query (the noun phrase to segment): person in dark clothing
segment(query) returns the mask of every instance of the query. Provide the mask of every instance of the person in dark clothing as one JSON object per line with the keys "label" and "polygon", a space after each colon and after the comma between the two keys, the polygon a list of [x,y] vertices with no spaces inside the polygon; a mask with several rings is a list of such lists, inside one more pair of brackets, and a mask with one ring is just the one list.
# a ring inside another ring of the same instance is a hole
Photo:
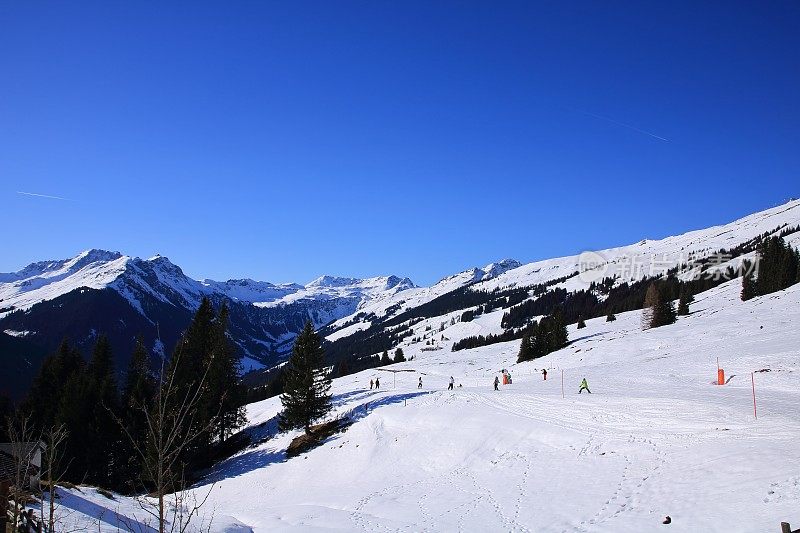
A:
{"label": "person in dark clothing", "polygon": [[499,384],[500,382],[498,377],[496,376],[495,375],[494,384],[494,390],[499,390]]}
{"label": "person in dark clothing", "polygon": [[378,389],[380,388],[380,385],[379,378],[376,377],[375,382],[375,388]]}
{"label": "person in dark clothing", "polygon": [[418,385],[418,389],[421,389],[423,387],[422,382],[422,377],[419,377]]}
{"label": "person in dark clothing", "polygon": [[370,383],[370,390],[372,390],[374,386],[374,382],[371,378]]}
{"label": "person in dark clothing", "polygon": [[546,369],[542,369],[543,380],[545,380],[546,382],[547,376],[547,371]]}
{"label": "person in dark clothing", "polygon": [[450,378],[449,383],[448,390],[453,390],[454,388],[454,379],[451,375]]}

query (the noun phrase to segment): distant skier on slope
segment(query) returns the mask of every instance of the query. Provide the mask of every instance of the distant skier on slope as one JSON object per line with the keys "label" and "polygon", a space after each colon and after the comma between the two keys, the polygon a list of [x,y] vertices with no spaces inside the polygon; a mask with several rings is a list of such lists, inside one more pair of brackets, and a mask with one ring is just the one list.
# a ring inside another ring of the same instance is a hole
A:
{"label": "distant skier on slope", "polygon": [[418,385],[418,389],[419,389],[423,388],[422,379],[421,375],[419,378]]}
{"label": "distant skier on slope", "polygon": [[495,376],[494,383],[494,390],[499,390],[499,385],[500,381],[498,376]]}
{"label": "distant skier on slope", "polygon": [[453,390],[454,386],[454,380],[453,376],[450,376],[448,390]]}
{"label": "distant skier on slope", "polygon": [[370,390],[372,390],[374,386],[374,382],[371,378],[370,380]]}
{"label": "distant skier on slope", "polygon": [[584,377],[580,383],[579,394],[584,390],[586,390],[590,395],[592,391],[589,390],[587,381],[585,377]]}
{"label": "distant skier on slope", "polygon": [[543,380],[545,380],[546,382],[547,376],[547,371],[546,369],[542,369]]}
{"label": "distant skier on slope", "polygon": [[379,378],[376,377],[375,380],[375,388],[378,389],[380,388],[380,385]]}

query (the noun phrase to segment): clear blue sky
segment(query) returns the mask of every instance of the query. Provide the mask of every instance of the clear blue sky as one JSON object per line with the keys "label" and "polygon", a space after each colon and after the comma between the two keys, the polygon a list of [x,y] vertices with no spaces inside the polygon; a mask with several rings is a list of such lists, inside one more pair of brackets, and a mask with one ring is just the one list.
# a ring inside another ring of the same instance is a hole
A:
{"label": "clear blue sky", "polygon": [[[322,274],[366,276],[394,273],[426,285],[457,271],[507,257],[526,261],[655,238],[734,219],[800,194],[800,2],[474,2],[425,2],[3,2],[0,6],[0,197],[3,223],[0,271],[13,271],[34,260],[69,257],[86,248],[106,248],[137,256],[167,255],[191,276],[306,282]],[[23,195],[19,191],[68,198],[63,200]]]}

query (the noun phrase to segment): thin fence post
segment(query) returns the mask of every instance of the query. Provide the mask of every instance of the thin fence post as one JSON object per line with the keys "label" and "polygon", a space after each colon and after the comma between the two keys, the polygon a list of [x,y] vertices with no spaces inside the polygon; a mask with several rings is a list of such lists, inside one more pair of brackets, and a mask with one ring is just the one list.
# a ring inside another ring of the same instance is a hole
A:
{"label": "thin fence post", "polygon": [[754,418],[758,419],[757,418],[757,414],[756,397],[755,393],[754,376],[754,372],[751,372],[752,393],[753,395],[753,406]]}
{"label": "thin fence post", "polygon": [[562,395],[562,399],[565,398],[564,387],[564,373],[563,368],[561,373],[562,375],[561,383]]}

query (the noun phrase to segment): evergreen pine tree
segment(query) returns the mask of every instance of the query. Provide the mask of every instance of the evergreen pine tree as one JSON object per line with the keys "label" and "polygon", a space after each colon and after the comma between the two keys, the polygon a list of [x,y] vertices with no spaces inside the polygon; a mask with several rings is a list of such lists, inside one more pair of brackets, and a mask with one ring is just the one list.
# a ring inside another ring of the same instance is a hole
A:
{"label": "evergreen pine tree", "polygon": [[616,320],[616,316],[611,312],[609,312],[606,318],[607,323],[608,322],[612,322]]}
{"label": "evergreen pine tree", "polygon": [[752,264],[748,261],[743,261],[741,269],[742,273],[742,281],[741,300],[746,301],[756,296],[756,282],[752,268]]}
{"label": "evergreen pine tree", "polygon": [[540,321],[529,328],[531,336],[531,354],[532,358],[538,358],[564,347],[568,343],[567,329],[562,316],[560,308],[557,307],[550,315],[543,317]]}
{"label": "evergreen pine tree", "polygon": [[125,382],[122,394],[122,405],[126,414],[132,410],[149,404],[155,393],[157,384],[151,371],[150,360],[150,356],[141,336],[137,336],[134,348],[125,377]]}
{"label": "evergreen pine tree", "polygon": [[532,340],[530,334],[526,332],[523,336],[521,342],[520,348],[517,361],[519,363],[526,361],[532,360],[534,358],[533,351]]}
{"label": "evergreen pine tree", "polygon": [[[388,351],[385,350],[382,355],[379,361],[380,366],[385,366],[391,364],[392,362],[388,354]],[[426,345],[428,344],[426,340]]]}
{"label": "evergreen pine tree", "polygon": [[283,430],[303,428],[308,435],[312,423],[326,415],[331,410],[330,395],[331,380],[324,368],[324,353],[319,335],[314,331],[310,320],[296,339],[292,354],[287,365],[284,389],[284,393],[281,397],[283,408],[279,418],[279,427]]}
{"label": "evergreen pine tree", "polygon": [[78,438],[84,443],[88,466],[86,479],[101,486],[116,488],[121,481],[114,476],[121,463],[120,450],[121,437],[120,430],[115,418],[119,410],[118,390],[110,342],[105,335],[100,335],[97,340],[87,369],[84,401],[89,408],[89,435],[76,435],[70,438]]}
{"label": "evergreen pine tree", "polygon": [[157,389],[157,383],[151,372],[150,357],[141,336],[137,336],[134,348],[125,377],[125,382],[122,393],[120,422],[123,424],[129,438],[122,439],[123,447],[120,468],[122,472],[121,477],[127,481],[131,489],[135,488],[135,481],[139,479],[142,472],[143,465],[141,456],[133,449],[132,442],[142,443],[147,442],[148,430],[145,411],[149,410]]}
{"label": "evergreen pine tree", "polygon": [[677,313],[678,315],[685,316],[690,314],[689,305],[692,298],[692,295],[690,290],[688,284],[683,284],[681,288]]}
{"label": "evergreen pine tree", "polygon": [[72,373],[64,385],[59,402],[59,409],[56,418],[56,424],[62,424],[69,429],[69,435],[64,445],[64,456],[69,458],[65,474],[65,479],[77,482],[86,481],[90,458],[85,445],[92,434],[93,395],[89,390],[90,384],[85,367],[84,365],[77,371]]}
{"label": "evergreen pine tree", "polygon": [[579,316],[577,324],[577,329],[582,329],[586,327],[585,321],[584,320],[582,316]]}
{"label": "evergreen pine tree", "polygon": [[568,344],[568,333],[565,321],[564,320],[561,308],[557,307],[552,314],[552,338],[550,347],[553,348],[548,351],[554,351],[562,348]]}
{"label": "evergreen pine tree", "polygon": [[[195,402],[196,407],[193,416],[181,419],[181,427],[176,432],[182,435],[196,435],[191,444],[182,448],[180,463],[191,466],[197,463],[208,450],[212,435],[212,421],[219,411],[219,403],[215,403],[210,396],[209,375],[212,370],[209,366],[214,346],[214,314],[213,307],[209,299],[204,297],[188,328],[178,341],[170,360],[165,379],[173,383],[170,409],[176,412],[187,398],[198,396]],[[202,381],[202,389],[198,388]]]}
{"label": "evergreen pine tree", "polygon": [[235,431],[246,423],[244,404],[244,391],[239,381],[240,369],[240,358],[227,335],[227,328],[229,317],[229,310],[227,305],[223,304],[214,322],[212,330],[212,350],[208,361],[209,369],[207,377],[207,391],[205,395],[206,409],[213,419],[212,431],[218,441],[223,441]]}
{"label": "evergreen pine tree", "polygon": [[[649,326],[651,328],[659,327],[674,323],[677,316],[672,300],[667,296],[665,288],[657,282],[652,282],[648,289],[645,301],[646,306],[645,311],[649,310],[650,321]],[[647,313],[642,316],[648,316]]]}
{"label": "evergreen pine tree", "polygon": [[401,350],[403,349],[398,347],[395,351],[394,356],[394,363],[397,363],[406,361],[403,350]]}
{"label": "evergreen pine tree", "polygon": [[56,353],[46,358],[33,382],[28,395],[22,407],[24,412],[29,413],[34,427],[41,431],[55,426],[63,394],[66,386],[74,374],[79,373],[85,365],[84,359],[76,349],[70,346],[66,338],[60,345]]}

